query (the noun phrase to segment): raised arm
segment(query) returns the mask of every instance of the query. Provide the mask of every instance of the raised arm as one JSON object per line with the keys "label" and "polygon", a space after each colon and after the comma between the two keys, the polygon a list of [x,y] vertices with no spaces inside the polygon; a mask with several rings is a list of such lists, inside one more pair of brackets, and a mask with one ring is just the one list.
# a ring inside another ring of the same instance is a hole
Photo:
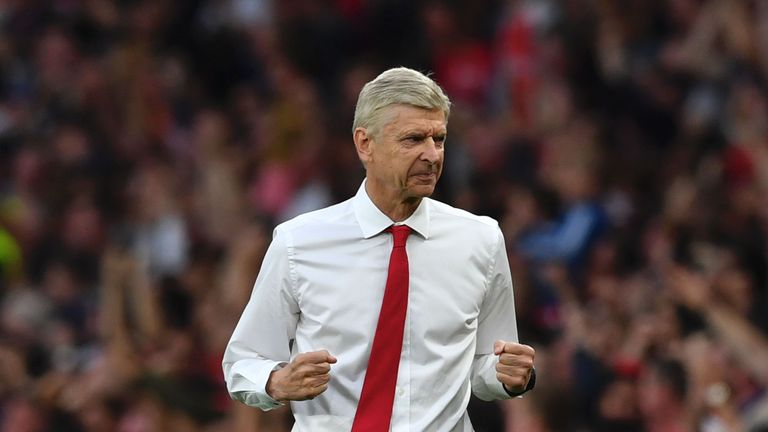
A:
{"label": "raised arm", "polygon": [[689,308],[700,313],[721,342],[725,345],[744,367],[748,368],[755,378],[759,379],[763,385],[768,385],[768,340],[746,319],[727,306],[718,303],[712,299],[710,285],[702,276],[692,271],[682,268],[675,268],[672,274],[672,286],[680,302]]}

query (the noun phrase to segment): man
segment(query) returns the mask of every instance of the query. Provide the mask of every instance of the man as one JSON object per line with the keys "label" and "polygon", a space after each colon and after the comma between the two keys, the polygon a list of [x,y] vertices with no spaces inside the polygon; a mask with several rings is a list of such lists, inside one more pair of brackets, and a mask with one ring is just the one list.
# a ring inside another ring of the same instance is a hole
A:
{"label": "man", "polygon": [[506,399],[523,393],[533,387],[533,348],[518,344],[511,277],[503,238],[497,223],[488,217],[479,217],[428,198],[432,194],[442,170],[450,101],[435,81],[409,68],[390,69],[365,85],[358,98],[353,128],[354,143],[367,175],[356,196],[339,204],[300,216],[277,227],[249,301],[226,350],[222,367],[232,398],[267,411],[289,401],[295,418],[294,431],[461,431],[473,431],[466,410],[471,391],[483,400]]}

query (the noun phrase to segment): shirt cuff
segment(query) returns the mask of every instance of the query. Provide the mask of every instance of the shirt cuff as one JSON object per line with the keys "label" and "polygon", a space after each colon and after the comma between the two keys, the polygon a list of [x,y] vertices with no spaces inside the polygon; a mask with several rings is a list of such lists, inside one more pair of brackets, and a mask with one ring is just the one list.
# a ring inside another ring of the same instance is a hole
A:
{"label": "shirt cuff", "polygon": [[536,372],[535,367],[532,371],[531,376],[526,387],[523,391],[518,393],[512,392],[503,384],[502,385],[503,388],[508,395],[512,397],[517,397],[521,396],[534,388],[536,384]]}
{"label": "shirt cuff", "polygon": [[254,375],[252,382],[255,388],[252,390],[243,390],[231,392],[232,398],[249,406],[256,407],[265,410],[271,410],[285,405],[285,403],[274,399],[267,393],[266,386],[272,372],[280,369],[287,364],[284,362],[275,362],[272,368],[262,368]]}

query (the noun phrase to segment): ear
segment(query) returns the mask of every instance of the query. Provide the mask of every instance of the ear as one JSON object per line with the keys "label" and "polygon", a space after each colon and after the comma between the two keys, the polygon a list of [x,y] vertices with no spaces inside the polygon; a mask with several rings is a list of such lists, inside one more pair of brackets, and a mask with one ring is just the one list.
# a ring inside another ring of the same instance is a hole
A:
{"label": "ear", "polygon": [[372,156],[373,137],[372,137],[367,128],[359,127],[354,130],[353,137],[358,156],[362,163],[365,165],[371,160]]}

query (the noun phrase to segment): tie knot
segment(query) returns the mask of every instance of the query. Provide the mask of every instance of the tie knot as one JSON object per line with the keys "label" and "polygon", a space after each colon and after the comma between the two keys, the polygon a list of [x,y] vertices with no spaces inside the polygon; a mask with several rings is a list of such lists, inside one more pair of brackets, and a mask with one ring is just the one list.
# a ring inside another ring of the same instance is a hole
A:
{"label": "tie knot", "polygon": [[406,243],[407,238],[411,232],[411,228],[406,225],[393,225],[386,230],[392,233],[394,243],[393,247],[404,247]]}

